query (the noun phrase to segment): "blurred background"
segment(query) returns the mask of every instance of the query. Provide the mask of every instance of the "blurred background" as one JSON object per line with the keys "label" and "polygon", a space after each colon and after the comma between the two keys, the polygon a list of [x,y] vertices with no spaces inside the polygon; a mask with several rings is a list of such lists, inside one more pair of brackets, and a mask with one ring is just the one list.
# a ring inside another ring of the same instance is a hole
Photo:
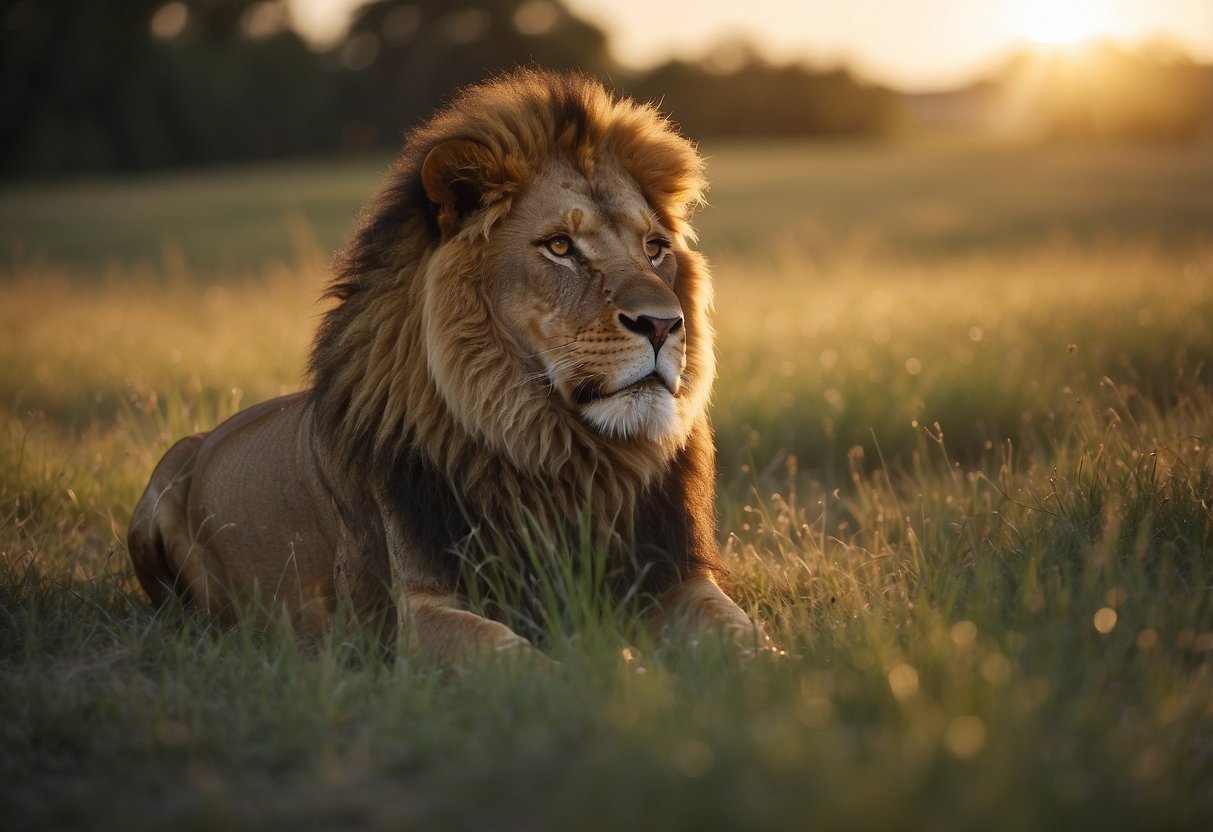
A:
{"label": "blurred background", "polygon": [[1174,243],[1207,238],[1213,131],[1213,5],[1204,0],[1024,0],[831,3],[755,0],[741,4],[666,0],[129,0],[117,4],[80,0],[4,0],[0,23],[0,252],[15,268],[35,260],[100,270],[115,262],[180,260],[196,268],[232,270],[298,254],[301,240],[328,252],[340,245],[407,131],[463,86],[519,64],[584,70],[620,91],[657,103],[709,156],[712,206],[700,220],[708,254],[814,248],[841,240],[877,241],[903,251],[953,251],[1067,235],[1148,235]]}
{"label": "blurred background", "polygon": [[953,0],[901,3],[861,0],[845,4],[753,0],[744,4],[615,0],[130,0],[112,4],[88,0],[4,0],[1,28],[0,171],[8,180],[102,171],[128,171],[244,160],[360,153],[399,146],[402,134],[460,87],[517,64],[581,69],[638,98],[657,101],[690,135],[706,141],[721,137],[823,137],[886,140],[923,132],[958,132],[1007,138],[1192,142],[1213,137],[1213,6],[1204,0],[1142,0],[960,3]]}

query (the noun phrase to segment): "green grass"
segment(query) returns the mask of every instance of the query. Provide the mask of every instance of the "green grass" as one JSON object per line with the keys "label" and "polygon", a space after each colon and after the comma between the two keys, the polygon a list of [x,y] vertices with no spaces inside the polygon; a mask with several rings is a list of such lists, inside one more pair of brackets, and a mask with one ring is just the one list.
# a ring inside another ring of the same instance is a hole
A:
{"label": "green grass", "polygon": [[[492,664],[455,676],[407,655],[389,656],[363,634],[339,630],[319,645],[298,645],[282,628],[218,630],[172,609],[154,613],[138,591],[122,544],[129,512],[157,458],[178,435],[212,425],[240,406],[299,386],[325,261],[306,235],[252,239],[215,206],[240,202],[250,171],[107,184],[65,185],[19,196],[48,203],[87,187],[122,227],[124,194],[160,192],[156,216],[197,210],[205,233],[232,240],[238,263],[157,257],[160,226],[133,232],[126,250],[105,250],[104,233],[81,237],[80,261],[53,241],[72,237],[73,214],[27,245],[0,282],[0,811],[7,828],[392,828],[433,823],[445,828],[1206,828],[1213,819],[1213,507],[1213,245],[1207,225],[1207,190],[1161,186],[1209,177],[1210,163],[1176,152],[1106,149],[1098,178],[1023,149],[943,151],[815,148],[795,166],[788,148],[714,156],[721,372],[714,403],[722,472],[722,537],[741,601],[791,655],[740,662],[706,645],[698,652],[646,643],[630,610],[600,606],[581,578],[552,570],[543,642],[561,664],[553,669]],[[961,210],[963,233],[916,230],[903,217],[931,164],[943,199],[964,206],[985,188],[989,211]],[[340,166],[303,175],[299,192],[315,193],[364,175]],[[1056,165],[1065,187],[1043,199],[1018,175]],[[862,193],[870,197],[873,238],[857,229]],[[1135,214],[1122,205],[1147,192]],[[257,188],[278,187],[273,169]]]}

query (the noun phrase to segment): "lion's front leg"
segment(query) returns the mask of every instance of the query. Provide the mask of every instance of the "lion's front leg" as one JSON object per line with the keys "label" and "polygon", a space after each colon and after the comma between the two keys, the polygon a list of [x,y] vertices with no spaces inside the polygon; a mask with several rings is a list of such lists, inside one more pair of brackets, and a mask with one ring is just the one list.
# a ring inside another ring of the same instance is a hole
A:
{"label": "lion's front leg", "polygon": [[436,574],[424,564],[425,560],[413,538],[396,520],[389,511],[384,511],[384,522],[386,554],[384,559],[391,576],[379,585],[390,593],[397,620],[397,644],[400,649],[413,650],[443,665],[468,668],[497,654],[543,656],[527,640],[505,625],[467,610],[462,596],[453,589],[454,576]]}
{"label": "lion's front leg", "polygon": [[462,608],[458,595],[413,588],[405,591],[397,603],[400,644],[406,645],[443,664],[458,666],[468,666],[495,654],[520,653],[539,655],[531,643],[508,627]]}
{"label": "lion's front leg", "polygon": [[682,583],[664,598],[653,620],[658,633],[664,633],[671,626],[681,626],[696,637],[715,634],[737,649],[747,652],[769,649],[768,640],[761,630],[734,601],[727,596],[709,575],[698,575]]}

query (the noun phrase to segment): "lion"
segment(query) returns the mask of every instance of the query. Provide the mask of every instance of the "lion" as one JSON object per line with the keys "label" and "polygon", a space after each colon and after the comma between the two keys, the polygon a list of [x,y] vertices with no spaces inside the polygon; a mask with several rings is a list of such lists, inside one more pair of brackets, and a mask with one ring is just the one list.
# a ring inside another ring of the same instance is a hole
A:
{"label": "lion", "polygon": [[709,272],[689,223],[706,187],[700,155],[653,106],[615,95],[584,75],[518,70],[468,88],[411,135],[346,247],[338,254],[309,363],[311,388],[242,410],[209,432],[180,439],[159,462],[131,518],[128,542],[136,577],[154,604],[175,596],[219,621],[231,621],[243,604],[286,615],[301,633],[324,633],[342,603],[357,620],[442,662],[463,663],[494,652],[538,649],[505,623],[469,610],[463,578],[468,556],[524,561],[523,548],[536,528],[560,540],[593,539],[653,602],[646,618],[660,635],[680,620],[693,636],[712,631],[747,650],[760,643],[761,631],[726,593],[715,518],[715,453],[707,406],[715,371]]}

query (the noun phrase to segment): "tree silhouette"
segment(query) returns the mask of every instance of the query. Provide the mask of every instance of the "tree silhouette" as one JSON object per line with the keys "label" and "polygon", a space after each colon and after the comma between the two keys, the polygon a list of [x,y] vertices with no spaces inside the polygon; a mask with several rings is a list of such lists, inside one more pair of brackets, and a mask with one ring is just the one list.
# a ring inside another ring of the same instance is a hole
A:
{"label": "tree silhouette", "polygon": [[461,87],[518,64],[582,70],[638,97],[658,101],[695,137],[715,135],[856,135],[886,130],[897,101],[889,92],[861,84],[844,71],[817,72],[798,66],[771,66],[749,50],[736,65],[671,63],[649,74],[626,72],[611,59],[606,34],[556,0],[383,0],[359,8],[345,37],[326,51],[312,51],[290,27],[284,0],[59,0],[55,3],[9,0],[0,15],[0,176],[33,176],[102,169],[123,170],[398,146],[403,133]]}

